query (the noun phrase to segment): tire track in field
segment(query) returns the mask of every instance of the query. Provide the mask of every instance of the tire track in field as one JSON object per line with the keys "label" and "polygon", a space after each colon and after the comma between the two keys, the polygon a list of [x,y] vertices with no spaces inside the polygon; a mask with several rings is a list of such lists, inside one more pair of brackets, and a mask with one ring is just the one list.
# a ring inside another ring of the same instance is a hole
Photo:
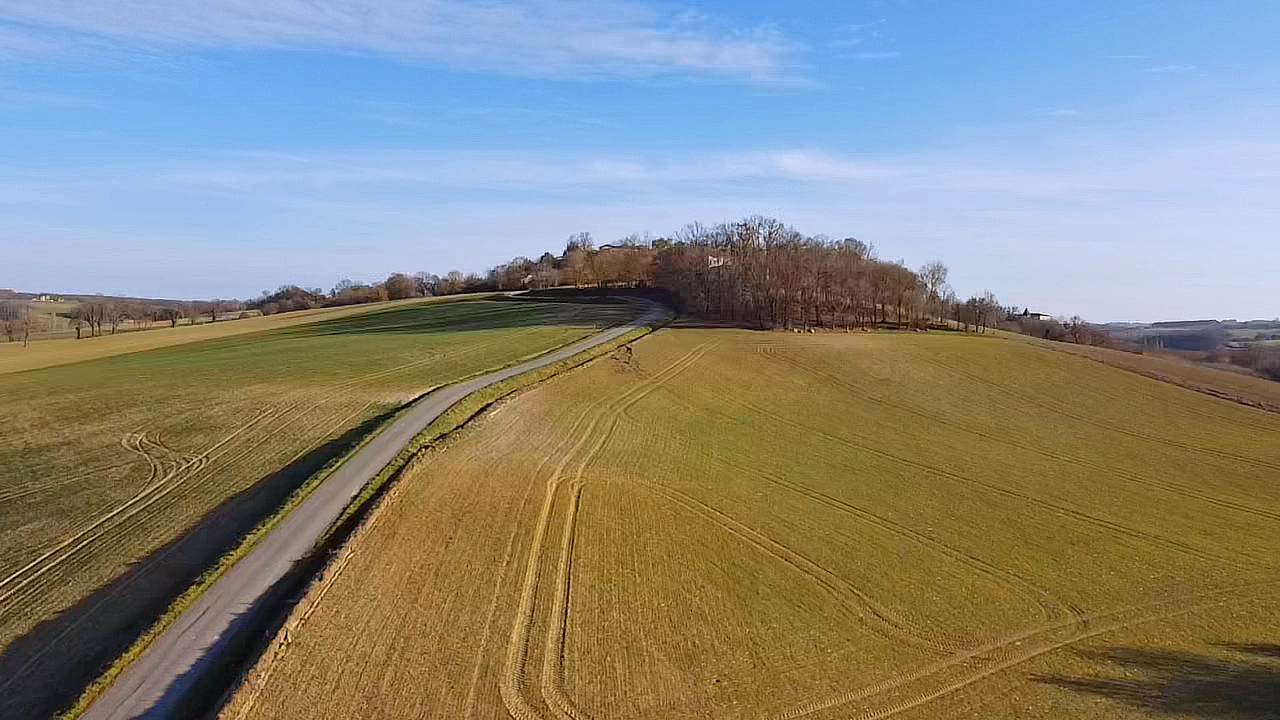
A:
{"label": "tire track in field", "polygon": [[1181,542],[1152,533],[1134,529],[1090,514],[1072,507],[1033,496],[1001,485],[980,480],[950,471],[879,448],[871,444],[837,436],[743,401],[736,400],[729,396],[724,396],[726,402],[792,427],[808,434],[818,436],[840,445],[869,453],[941,478],[982,488],[1051,510],[1055,512],[1104,529],[1113,534],[1140,540],[1156,546],[1182,553],[1203,560],[1253,572],[1256,568],[1244,566],[1232,559],[1220,557]]}
{"label": "tire track in field", "polygon": [[[0,692],[23,676],[28,669],[40,659],[61,640],[79,628],[85,623],[91,621],[95,612],[91,610],[83,614],[79,620],[66,628],[54,638],[47,642],[45,648],[30,657],[24,665],[15,672],[9,680],[0,685]],[[31,587],[25,592],[17,596],[16,600],[21,601],[40,589],[44,583],[38,583]],[[352,417],[367,412],[369,408],[377,404],[371,401],[338,424],[343,425]],[[110,594],[100,600],[95,607],[99,607],[118,594],[126,590],[125,585],[117,588]],[[159,557],[163,557],[174,551],[174,548],[165,548]],[[326,430],[326,434],[332,434],[333,428]],[[155,512],[153,506],[147,506]],[[305,454],[305,449],[299,454]]]}
{"label": "tire track in field", "polygon": [[1070,616],[1079,616],[1079,611],[1029,580],[902,524],[849,502],[761,470],[720,458],[710,457],[713,462],[745,475],[752,475],[819,502],[833,509],[907,539],[936,554],[960,563],[998,584],[1029,600],[1037,606],[1044,622],[1051,622]]}
{"label": "tire track in field", "polygon": [[[905,525],[850,502],[781,477],[772,473],[694,448],[709,461],[745,475],[751,475],[782,487],[828,506],[914,542],[938,554],[961,563],[1035,603],[1046,621],[1062,618],[1068,614],[1079,615],[1080,611],[1072,605],[1065,605],[1051,593],[1017,574],[951,546]],[[680,396],[674,394],[672,398],[700,415],[715,414],[739,424],[739,418],[710,407],[696,407]]]}
{"label": "tire track in field", "polygon": [[578,464],[573,477],[562,537],[557,573],[555,604],[544,647],[541,687],[544,700],[566,720],[590,720],[589,715],[578,708],[565,690],[564,662],[577,518],[586,471],[612,439],[619,425],[619,418],[628,409],[696,363],[714,346],[714,342],[695,348],[697,354],[673,369],[650,381],[625,393],[609,405],[601,418],[607,425],[587,454]]}
{"label": "tire track in field", "polygon": [[891,641],[950,655],[974,646],[978,642],[967,638],[954,638],[945,633],[920,626],[900,617],[849,582],[801,553],[713,507],[681,492],[651,483],[643,483],[645,487],[698,515],[720,528],[738,537],[813,581],[877,634]]}
{"label": "tire track in field", "polygon": [[[151,470],[142,490],[119,505],[86,522],[22,567],[0,580],[0,619],[15,606],[66,574],[63,570],[79,567],[82,563],[76,559],[122,533],[127,533],[155,519],[164,507],[198,496],[203,488],[218,479],[214,473],[215,467],[222,475],[245,462],[252,462],[257,450],[274,439],[283,429],[320,405],[324,399],[303,408],[307,400],[303,399],[288,406],[265,410],[232,433],[238,434],[267,420],[278,421],[269,432],[245,449],[239,444],[220,450],[229,437],[198,454],[179,453],[143,432],[129,434],[122,443],[127,450],[144,458]],[[479,352],[518,336],[537,331],[540,327],[532,326],[481,342],[458,347],[443,353],[432,353],[412,362],[355,377],[324,388],[344,399],[356,386],[392,375],[409,372],[419,367],[449,358]],[[312,444],[308,438],[307,445],[293,459],[306,453]],[[557,307],[556,312],[541,314],[547,317],[564,315]],[[581,309],[573,307],[567,315],[576,316]],[[311,431],[303,431],[302,436],[309,436]],[[201,472],[211,463],[207,473]]]}
{"label": "tire track in field", "polygon": [[[142,449],[133,450],[147,457],[152,469],[151,479],[146,487],[118,506],[88,523],[79,530],[21,568],[0,580],[0,618],[12,607],[15,601],[24,599],[38,587],[34,583],[60,567],[81,551],[146,508],[173,489],[175,478],[180,479],[188,467],[182,466],[156,479],[161,467],[159,463]],[[207,464],[208,452],[228,442],[245,429],[241,428],[224,438],[192,462],[190,467]],[[135,448],[139,448],[134,438],[126,441]],[[30,591],[17,596],[26,587]]]}
{"label": "tire track in field", "polygon": [[[530,481],[513,516],[515,520],[504,549],[501,568],[490,596],[484,629],[476,653],[467,695],[464,702],[462,717],[473,718],[480,685],[480,677],[484,666],[501,595],[514,560],[516,541],[520,533],[519,519],[523,517],[537,485],[536,478],[540,476],[547,464],[560,455],[565,447],[572,441],[576,430],[593,408],[594,404],[583,410],[573,421],[570,431],[561,435],[548,434],[548,438],[539,446],[541,459],[530,476]],[[548,451],[544,453],[540,450],[549,447]]]}
{"label": "tire track in field", "polygon": [[[81,551],[91,548],[94,543],[109,536],[112,531],[123,526],[128,521],[183,485],[194,491],[213,479],[212,472],[201,482],[196,482],[201,470],[225,456],[226,452],[210,457],[212,453],[240,434],[259,424],[270,421],[275,423],[269,431],[252,444],[226,460],[219,469],[227,470],[278,435],[281,431],[320,405],[330,401],[335,391],[346,397],[355,386],[397,373],[405,372],[442,359],[481,350],[511,338],[512,334],[463,347],[452,352],[436,353],[417,361],[356,377],[326,388],[330,394],[308,404],[305,398],[286,407],[263,411],[191,461],[178,466],[156,479],[164,468],[152,453],[143,448],[146,433],[130,433],[122,443],[127,449],[146,458],[151,468],[151,474],[144,489],[118,506],[89,521],[87,525],[9,576],[0,580],[0,618],[17,591],[64,564]],[[526,328],[513,334],[533,331],[538,328]],[[24,580],[17,577],[25,573],[29,575]],[[306,453],[306,448],[294,458]]]}
{"label": "tire track in field", "polygon": [[[95,544],[138,526],[146,521],[148,512],[152,515],[165,508],[156,506],[180,488],[188,495],[216,480],[215,470],[226,471],[233,468],[284,428],[305,416],[305,412],[288,414],[302,402],[282,411],[263,411],[214,446],[166,474],[120,506],[93,522],[71,538],[71,542],[80,541],[67,550],[67,541],[22,570],[31,573],[15,587],[0,593],[0,615],[16,602],[26,598],[56,579],[52,573],[83,553],[95,549]],[[281,418],[288,418],[249,446],[234,445],[221,449],[231,438],[264,421],[275,421]],[[138,439],[146,433],[134,433],[132,438],[125,438],[129,443],[138,447],[150,444]],[[12,583],[14,575],[0,582],[0,589]],[[153,459],[153,470],[163,470],[161,464]],[[319,406],[319,401],[306,410]],[[173,501],[180,501],[183,496],[177,496]],[[25,586],[26,591],[16,595]],[[367,406],[351,416],[364,411]]]}
{"label": "tire track in field", "polygon": [[[814,581],[874,631],[895,642],[902,642],[945,654],[951,654],[976,645],[979,641],[953,638],[944,633],[906,621],[862,591],[806,556],[712,507],[680,492],[650,483],[641,484],[701,516]],[[619,419],[627,410],[701,357],[704,351],[686,365],[657,381],[635,389],[619,398],[603,417],[609,424],[592,448],[578,464],[574,477],[561,543],[556,586],[557,594],[543,656],[542,690],[549,707],[563,720],[589,720],[589,716],[575,706],[564,690],[564,655],[577,516],[585,471],[607,444],[618,427]]]}
{"label": "tire track in field", "polygon": [[983,667],[972,667],[961,677],[941,687],[916,693],[912,697],[852,716],[861,720],[877,720],[900,713],[970,686],[992,675],[1053,651],[1102,634],[1214,607],[1266,599],[1275,596],[1280,589],[1280,579],[1272,579],[1210,591],[1176,595],[1161,600],[1083,615],[1084,625],[1064,637],[1054,638],[1036,637],[1070,626],[1066,622],[1020,635],[1016,641],[1007,641],[938,662],[908,673],[886,679],[869,686],[819,700],[808,701],[781,713],[770,716],[768,720],[792,720],[878,696],[919,680],[926,680],[948,670],[987,660]]}
{"label": "tire track in field", "polygon": [[1058,414],[1076,421],[1123,435],[1189,451],[1213,455],[1223,458],[1272,470],[1280,471],[1280,464],[1209,447],[1205,447],[1127,428],[1123,426],[1089,417],[1064,408],[1061,403],[1051,397],[1021,393],[977,374],[962,370],[931,357],[923,355],[915,355],[921,359],[954,374],[994,389],[1001,393],[1038,407],[1043,407]]}
{"label": "tire track in field", "polygon": [[[1018,575],[944,543],[898,522],[836,497],[748,465],[743,464],[693,448],[709,461],[745,475],[751,475],[815,500],[834,509],[906,538],[943,556],[969,566],[979,573],[1033,601],[1040,609],[1046,622],[1065,617],[1068,613],[1078,616],[1081,612],[1072,605],[1063,603],[1050,593]],[[693,406],[680,396],[673,394],[674,399],[699,414],[716,414],[734,423],[739,419],[713,408]]]}
{"label": "tire track in field", "polygon": [[73,483],[118,469],[134,465],[139,461],[130,460],[126,461],[113,463],[85,472],[42,481],[36,481],[13,487],[0,492],[0,502],[17,499],[42,492]]}
{"label": "tire track in field", "polygon": [[[42,589],[67,574],[61,570],[68,567],[73,572],[78,566],[75,561],[87,553],[93,553],[101,543],[139,527],[216,480],[215,471],[226,472],[232,470],[247,457],[251,457],[255,449],[272,438],[269,434],[248,447],[233,446],[213,456],[198,456],[190,466],[178,468],[179,471],[192,470],[172,477],[167,485],[149,495],[145,501],[57,557],[44,567],[39,569],[18,588],[0,597],[0,610],[8,609],[38,593]],[[367,411],[375,403],[370,403],[344,419],[340,425]],[[276,429],[298,420],[297,415]],[[321,436],[329,435],[333,429],[325,429]],[[339,405],[339,414],[348,406]],[[216,462],[229,455],[221,465]],[[306,453],[304,448],[294,459]],[[179,488],[186,492],[174,494]],[[200,474],[207,467],[207,474]]]}
{"label": "tire track in field", "polygon": [[1207,494],[1180,483],[1156,480],[1123,470],[1094,463],[1086,459],[1059,453],[1012,438],[993,435],[950,419],[942,415],[896,403],[876,395],[835,375],[808,365],[793,357],[788,357],[786,352],[764,351],[768,357],[781,360],[799,369],[838,385],[854,395],[878,404],[941,424],[946,427],[1002,444],[1012,446],[1056,461],[1070,464],[1117,477],[1130,482],[1184,497],[1199,500],[1226,509],[1280,522],[1280,513]]}
{"label": "tire track in field", "polygon": [[[507,662],[500,682],[500,694],[507,711],[517,720],[541,720],[540,716],[525,696],[530,638],[535,618],[537,595],[546,544],[546,539],[564,472],[572,460],[589,443],[601,419],[599,415],[588,422],[584,413],[580,430],[574,429],[579,434],[576,443],[561,459],[546,482],[546,492],[530,544],[518,609],[509,638]],[[695,362],[707,348],[705,344],[693,349],[644,382],[621,396],[625,398],[635,391],[659,384]]]}
{"label": "tire track in field", "polygon": [[[0,580],[0,603],[4,602],[18,589],[30,582],[35,577],[44,573],[56,566],[59,560],[51,560],[66,548],[76,543],[96,529],[137,505],[162,488],[176,472],[155,479],[160,470],[159,463],[137,444],[136,433],[122,441],[130,450],[146,457],[151,467],[151,479],[145,488],[123,503],[92,521],[89,525],[62,541],[22,568]],[[232,440],[249,426],[245,425],[225,437],[199,456],[207,457],[209,453]]]}

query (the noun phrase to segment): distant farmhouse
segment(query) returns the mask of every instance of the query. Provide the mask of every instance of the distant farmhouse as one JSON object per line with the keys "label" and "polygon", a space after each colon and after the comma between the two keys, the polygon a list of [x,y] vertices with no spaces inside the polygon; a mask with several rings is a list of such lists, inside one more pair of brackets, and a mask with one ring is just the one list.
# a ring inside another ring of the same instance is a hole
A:
{"label": "distant farmhouse", "polygon": [[1048,322],[1055,320],[1052,316],[1048,314],[1025,310],[1021,314],[1010,314],[1007,318],[1010,321],[1025,320]]}

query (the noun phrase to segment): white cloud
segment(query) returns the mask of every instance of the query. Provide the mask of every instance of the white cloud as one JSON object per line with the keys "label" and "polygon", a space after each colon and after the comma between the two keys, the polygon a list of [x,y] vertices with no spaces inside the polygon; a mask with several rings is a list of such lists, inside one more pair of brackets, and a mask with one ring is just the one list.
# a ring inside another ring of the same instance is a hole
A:
{"label": "white cloud", "polygon": [[691,13],[669,14],[626,0],[495,0],[483,3],[460,0],[115,0],[0,0],[0,53],[10,56],[46,56],[57,50],[65,52],[89,45],[163,50],[221,48],[313,49],[378,54],[410,62],[431,63],[508,74],[572,78],[641,77],[668,74],[727,76],[765,83],[788,80],[796,46],[769,27],[727,31],[703,16]]}
{"label": "white cloud", "polygon": [[[1098,320],[1271,315],[1280,285],[1280,245],[1274,244],[1274,199],[1280,192],[1280,144],[1251,142],[1077,145],[1044,151],[1006,147],[998,151],[886,156],[843,154],[812,148],[768,148],[731,152],[630,154],[364,151],[224,155],[39,169],[0,168],[0,235],[16,241],[0,270],[0,286],[86,287],[111,277],[116,292],[247,296],[287,280],[326,287],[344,276],[379,278],[394,270],[477,270],[515,255],[557,248],[567,234],[584,229],[608,240],[639,230],[667,235],[693,219],[711,223],[757,213],[772,214],[808,232],[859,236],[914,266],[938,256],[949,262],[961,293],[991,288],[1007,301]],[[159,275],[138,269],[135,257],[168,257],[173,267]],[[51,263],[49,257],[94,257],[92,264]]]}
{"label": "white cloud", "polygon": [[1190,72],[1199,69],[1194,65],[1174,65],[1164,65],[1149,67],[1144,71],[1151,73],[1169,73]]}
{"label": "white cloud", "polygon": [[1080,111],[1075,109],[1065,108],[1054,108],[1036,111],[1035,114],[1046,117],[1057,117],[1061,118],[1072,117],[1078,117],[1084,114]]}
{"label": "white cloud", "polygon": [[867,52],[860,52],[853,55],[854,59],[865,60],[875,60],[892,59],[901,57],[902,53],[897,51],[871,51]]}

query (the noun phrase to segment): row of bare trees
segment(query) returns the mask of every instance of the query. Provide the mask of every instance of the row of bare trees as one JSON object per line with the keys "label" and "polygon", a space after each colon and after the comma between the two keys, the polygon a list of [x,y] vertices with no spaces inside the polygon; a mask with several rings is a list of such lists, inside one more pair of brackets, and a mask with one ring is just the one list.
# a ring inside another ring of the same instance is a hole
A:
{"label": "row of bare trees", "polygon": [[597,248],[588,232],[570,236],[561,256],[545,253],[537,261],[521,257],[492,269],[487,278],[492,289],[504,290],[558,286],[655,287],[668,291],[684,313],[729,323],[789,328],[873,326],[924,327],[941,322],[980,332],[997,325],[1003,310],[992,293],[959,300],[948,285],[948,267],[938,260],[913,271],[903,263],[879,259],[873,247],[853,237],[835,240],[822,236],[808,236],[773,218],[753,216],[738,222],[713,225],[690,224],[673,237],[653,239],[636,235]]}
{"label": "row of bare trees", "polygon": [[597,248],[587,232],[571,236],[561,256],[545,253],[536,261],[521,257],[492,270],[489,277],[496,289],[538,288],[561,285],[627,287],[656,287],[668,291],[685,313],[728,323],[789,328],[872,326],[890,324],[902,327],[923,327],[945,321],[980,331],[993,326],[999,315],[999,305],[990,293],[959,302],[948,286],[948,268],[941,262],[930,262],[915,272],[901,263],[879,259],[871,246],[854,238],[835,240],[820,236],[807,236],[773,218],[754,216],[738,222],[713,225],[691,224],[671,238],[631,237]]}
{"label": "row of bare trees", "polygon": [[198,324],[207,318],[209,322],[215,322],[244,311],[243,303],[232,300],[157,304],[140,301],[105,300],[80,302],[68,315],[71,328],[75,330],[77,339],[104,335],[104,328],[114,335],[123,326],[130,326],[133,330],[148,329],[157,324],[167,324],[171,327],[175,327],[184,320],[191,324]]}
{"label": "row of bare trees", "polygon": [[9,342],[15,342],[20,338],[23,343],[24,347],[28,345],[35,328],[36,319],[29,303],[11,302],[0,302],[0,326]]}
{"label": "row of bare trees", "polygon": [[884,324],[922,327],[944,317],[948,303],[947,268],[940,263],[931,263],[916,273],[900,262],[881,261],[869,245],[854,238],[835,240],[820,236],[807,236],[772,218],[756,216],[737,222],[706,226],[696,223],[686,227],[655,256],[654,284],[671,292],[687,313],[733,323],[789,328],[870,326]]}

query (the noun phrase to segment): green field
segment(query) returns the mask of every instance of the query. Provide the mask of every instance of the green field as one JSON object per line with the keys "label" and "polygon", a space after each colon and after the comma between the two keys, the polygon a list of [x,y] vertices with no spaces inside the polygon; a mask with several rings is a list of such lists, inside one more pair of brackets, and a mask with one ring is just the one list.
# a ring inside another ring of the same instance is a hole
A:
{"label": "green field", "polygon": [[[320,317],[312,323],[0,375],[0,596],[0,717],[41,717],[78,693],[79,686],[153,620],[175,596],[313,473],[354,445],[392,411],[432,388],[572,342],[627,315],[621,307],[491,300],[400,304]],[[74,354],[92,342],[62,344]]]}
{"label": "green field", "polygon": [[1274,717],[1280,654],[1280,416],[1076,357],[998,338],[949,334],[788,334],[670,328],[504,402],[411,468],[320,579],[226,709],[223,718],[664,718],[1009,718]]}

